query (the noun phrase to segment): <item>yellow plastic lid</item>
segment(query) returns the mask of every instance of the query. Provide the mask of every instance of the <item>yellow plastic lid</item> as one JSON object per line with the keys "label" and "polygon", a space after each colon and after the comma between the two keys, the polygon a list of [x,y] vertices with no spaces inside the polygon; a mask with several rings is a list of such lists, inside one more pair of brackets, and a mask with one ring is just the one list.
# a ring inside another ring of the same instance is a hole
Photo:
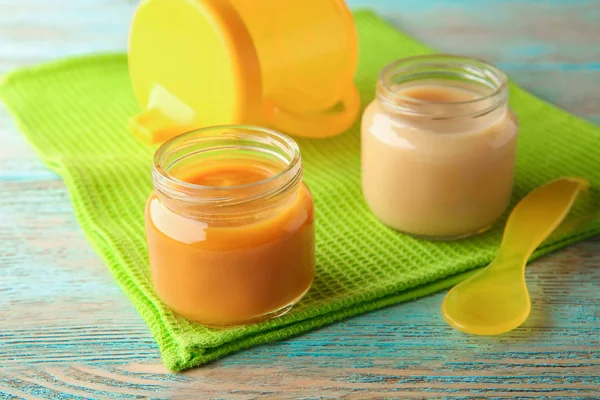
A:
{"label": "yellow plastic lid", "polygon": [[262,87],[260,66],[254,45],[245,25],[231,4],[221,0],[185,1],[163,0],[144,0],[138,7],[132,22],[129,39],[129,66],[132,83],[137,99],[144,110],[129,121],[129,129],[143,141],[149,143],[158,143],[183,132],[201,127],[229,123],[259,123],[261,119]]}

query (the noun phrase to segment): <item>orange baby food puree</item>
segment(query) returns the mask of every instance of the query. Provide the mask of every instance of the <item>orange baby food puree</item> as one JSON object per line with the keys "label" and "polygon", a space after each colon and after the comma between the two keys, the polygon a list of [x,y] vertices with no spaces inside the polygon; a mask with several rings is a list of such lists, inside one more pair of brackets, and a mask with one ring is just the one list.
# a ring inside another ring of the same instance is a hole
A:
{"label": "orange baby food puree", "polygon": [[[227,214],[220,215],[217,207],[205,214],[201,205],[182,214],[166,205],[155,192],[151,195],[146,206],[146,228],[154,287],[162,300],[177,313],[187,318],[207,325],[222,326],[235,325],[264,319],[285,312],[308,291],[314,276],[314,213],[312,197],[307,187],[302,183],[273,205],[267,200],[254,200],[252,205],[244,204],[230,206]],[[274,177],[282,167],[273,162],[244,159],[207,162],[172,172],[177,180],[208,188],[232,187],[238,194],[251,190],[252,185]],[[271,207],[260,207],[261,201]]]}

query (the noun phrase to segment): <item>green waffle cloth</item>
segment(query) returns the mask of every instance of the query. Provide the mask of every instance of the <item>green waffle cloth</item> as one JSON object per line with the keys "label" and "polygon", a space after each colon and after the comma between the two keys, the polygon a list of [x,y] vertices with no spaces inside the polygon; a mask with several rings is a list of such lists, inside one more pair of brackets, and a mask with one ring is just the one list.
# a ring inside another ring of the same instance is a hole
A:
{"label": "green waffle cloth", "polygon": [[[219,330],[209,329],[174,315],[159,299],[152,287],[144,229],[144,204],[151,191],[151,159],[154,149],[139,143],[126,129],[126,119],[139,111],[130,82],[125,53],[73,58],[13,72],[3,77],[0,86],[0,95],[22,131],[47,166],[62,177],[69,191],[77,219],[87,238],[106,264],[117,282],[146,322],[158,344],[165,364],[173,371],[194,367],[247,347],[282,339],[361,313],[403,301],[412,300],[452,286],[491,261],[500,243],[503,226],[502,220],[491,231],[470,239],[451,242],[430,242],[416,239],[386,228],[369,212],[361,193],[360,180],[359,123],[339,137],[317,140],[299,139],[305,168],[305,181],[314,193],[317,222],[317,272],[313,286],[301,303],[285,316],[255,325]],[[509,100],[521,122],[513,203],[536,187],[560,176],[584,176],[590,180],[592,195],[600,188],[600,128],[541,101],[513,84]],[[376,77],[382,68],[395,59],[428,53],[432,50],[397,30],[369,11],[358,11],[354,13],[360,41],[360,61],[356,79],[364,106],[373,99]],[[600,233],[600,219],[585,219],[590,205],[576,205],[570,216],[577,223],[553,236],[535,253],[536,257],[573,242]]]}

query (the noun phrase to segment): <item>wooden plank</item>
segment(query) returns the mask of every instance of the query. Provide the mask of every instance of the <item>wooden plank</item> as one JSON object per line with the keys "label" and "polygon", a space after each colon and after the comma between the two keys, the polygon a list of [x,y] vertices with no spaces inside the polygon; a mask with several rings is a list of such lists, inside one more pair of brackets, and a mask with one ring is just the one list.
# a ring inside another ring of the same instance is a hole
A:
{"label": "wooden plank", "polygon": [[[467,336],[449,328],[438,313],[443,293],[344,321],[321,330],[273,344],[256,347],[183,374],[169,374],[160,363],[157,347],[143,322],[85,241],[74,219],[67,191],[59,178],[37,160],[4,110],[0,112],[0,398],[248,398],[267,397],[341,398],[474,396],[479,397],[600,397],[600,239],[590,240],[539,260],[526,270],[533,303],[531,316],[524,326],[506,335],[491,338]],[[353,5],[370,5],[413,35],[442,50],[480,57],[497,63],[516,80],[540,96],[594,122],[600,122],[600,103],[595,82],[600,82],[600,0],[545,1],[441,0],[348,0]],[[137,2],[121,0],[0,0],[0,72],[66,55],[125,48],[128,22]]]}

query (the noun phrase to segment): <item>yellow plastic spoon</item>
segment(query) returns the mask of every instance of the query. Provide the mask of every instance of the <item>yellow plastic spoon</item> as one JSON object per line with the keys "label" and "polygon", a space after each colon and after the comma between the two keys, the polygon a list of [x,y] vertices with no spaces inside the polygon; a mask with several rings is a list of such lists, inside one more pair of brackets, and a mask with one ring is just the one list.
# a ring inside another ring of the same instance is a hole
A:
{"label": "yellow plastic spoon", "polygon": [[585,178],[569,177],[553,181],[533,191],[518,203],[510,215],[506,225],[501,246],[497,255],[490,265],[472,277],[462,282],[449,291],[442,304],[442,313],[445,320],[453,327],[464,332],[480,335],[492,335],[504,333],[521,325],[528,317],[531,305],[524,274],[526,263],[532,253],[552,232],[566,216],[579,192],[588,188],[589,183]]}

